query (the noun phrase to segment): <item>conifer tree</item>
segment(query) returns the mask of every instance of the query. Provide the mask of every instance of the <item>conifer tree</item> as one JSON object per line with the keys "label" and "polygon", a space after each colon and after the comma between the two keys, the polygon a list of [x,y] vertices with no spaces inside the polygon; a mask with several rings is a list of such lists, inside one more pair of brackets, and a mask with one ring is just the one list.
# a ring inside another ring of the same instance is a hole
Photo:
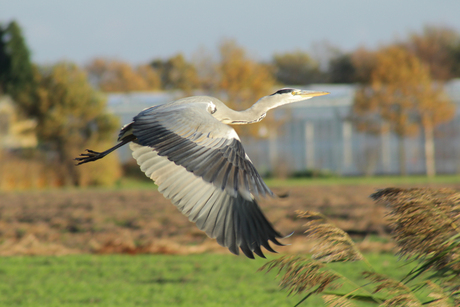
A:
{"label": "conifer tree", "polygon": [[26,115],[34,115],[33,103],[36,86],[34,79],[34,69],[30,57],[30,52],[27,46],[20,27],[17,22],[13,21],[8,24],[8,26],[0,29],[0,86],[4,94],[10,95],[20,108]]}

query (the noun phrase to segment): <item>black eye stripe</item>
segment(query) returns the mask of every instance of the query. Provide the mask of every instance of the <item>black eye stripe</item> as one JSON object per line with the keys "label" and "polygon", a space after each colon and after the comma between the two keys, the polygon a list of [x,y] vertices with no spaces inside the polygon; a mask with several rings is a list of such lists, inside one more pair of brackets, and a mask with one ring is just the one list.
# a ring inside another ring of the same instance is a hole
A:
{"label": "black eye stripe", "polygon": [[281,94],[289,93],[293,91],[293,89],[283,89],[279,90],[276,92],[270,95]]}

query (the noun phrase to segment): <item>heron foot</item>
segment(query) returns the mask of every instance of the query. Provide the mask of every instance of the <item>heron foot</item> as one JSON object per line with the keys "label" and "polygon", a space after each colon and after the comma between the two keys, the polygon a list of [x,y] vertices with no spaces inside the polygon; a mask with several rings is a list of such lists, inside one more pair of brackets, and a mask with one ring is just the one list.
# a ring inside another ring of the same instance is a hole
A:
{"label": "heron foot", "polygon": [[80,161],[75,165],[80,165],[88,162],[95,161],[102,158],[106,155],[104,152],[98,152],[88,149],[85,150],[88,152],[80,154],[80,156],[74,159],[78,161]]}

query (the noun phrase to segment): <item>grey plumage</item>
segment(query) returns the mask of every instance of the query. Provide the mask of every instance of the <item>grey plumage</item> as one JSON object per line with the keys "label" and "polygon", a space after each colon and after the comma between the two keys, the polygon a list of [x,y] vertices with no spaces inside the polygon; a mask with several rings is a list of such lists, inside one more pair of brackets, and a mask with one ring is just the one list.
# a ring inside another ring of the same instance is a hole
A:
{"label": "grey plumage", "polygon": [[79,164],[97,160],[128,142],[135,158],[142,171],[158,185],[159,191],[167,198],[185,215],[210,237],[215,238],[219,244],[226,247],[234,254],[239,254],[239,248],[248,258],[254,258],[253,253],[264,258],[260,246],[274,253],[268,242],[270,241],[277,245],[282,245],[277,239],[283,236],[275,230],[259,208],[257,201],[260,197],[273,196],[272,192],[266,185],[246,154],[236,132],[228,124],[242,124],[261,120],[269,109],[285,104],[327,94],[323,92],[304,91],[293,89],[283,89],[273,94],[262,98],[250,108],[240,112],[232,110],[216,98],[205,96],[190,97],[144,110],[134,117],[133,122],[123,127],[119,135],[119,144],[104,152],[89,151],[78,158]]}

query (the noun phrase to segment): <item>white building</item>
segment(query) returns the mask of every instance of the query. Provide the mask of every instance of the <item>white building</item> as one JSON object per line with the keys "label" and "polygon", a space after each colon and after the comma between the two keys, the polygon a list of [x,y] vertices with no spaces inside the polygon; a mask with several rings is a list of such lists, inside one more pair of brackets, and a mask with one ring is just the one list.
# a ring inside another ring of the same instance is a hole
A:
{"label": "white building", "polygon": [[[399,174],[398,139],[392,134],[376,136],[358,132],[348,119],[353,101],[355,88],[351,85],[316,84],[303,88],[327,91],[332,94],[285,106],[275,110],[275,116],[285,123],[274,133],[265,133],[269,136],[264,139],[241,139],[246,151],[262,174],[275,171],[290,173],[308,170],[319,170],[344,175],[381,174]],[[460,80],[453,80],[446,85],[446,92],[458,107],[453,121],[442,125],[436,130],[436,165],[437,173],[456,173],[460,171]],[[127,123],[144,108],[174,100],[180,96],[176,93],[133,93],[129,94],[109,94],[108,106],[111,111],[120,117],[123,123]],[[423,136],[421,132],[418,136],[405,139],[407,170],[409,174],[425,174],[425,165],[423,145]],[[129,148],[123,148],[119,153],[122,161],[126,162],[130,157]],[[263,121],[261,127],[263,132]]]}

